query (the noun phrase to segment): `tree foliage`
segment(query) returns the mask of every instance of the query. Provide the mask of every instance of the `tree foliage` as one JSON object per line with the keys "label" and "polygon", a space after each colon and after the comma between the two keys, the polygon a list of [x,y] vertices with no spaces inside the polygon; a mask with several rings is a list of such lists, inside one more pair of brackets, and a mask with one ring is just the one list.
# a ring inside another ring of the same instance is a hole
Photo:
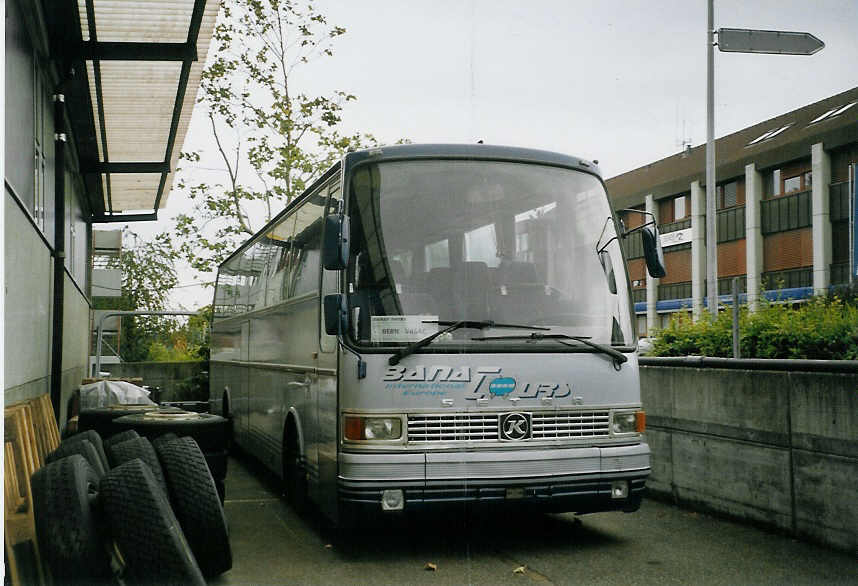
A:
{"label": "tree foliage", "polygon": [[214,182],[194,182],[188,177],[201,159],[201,152],[182,153],[186,173],[181,173],[178,188],[186,190],[194,205],[193,212],[177,215],[175,235],[181,256],[196,270],[210,273],[240,243],[264,224],[350,147],[374,145],[377,141],[368,134],[342,134],[339,128],[344,105],[356,96],[337,90],[328,95],[309,95],[294,86],[294,71],[318,58],[332,57],[334,42],[345,33],[345,28],[331,24],[312,4],[283,0],[225,0],[213,40],[214,57],[202,75],[199,104],[208,119],[212,145],[225,179]]}
{"label": "tree foliage", "polygon": [[[830,297],[816,297],[796,307],[783,303],[764,302],[756,313],[748,312],[746,306],[740,309],[740,355],[744,358],[816,359],[858,359],[858,302],[835,295]],[[722,311],[716,318],[707,314],[695,322],[685,313],[676,313],[666,328],[657,333],[653,343],[654,355],[661,356],[700,355],[722,357],[732,357],[732,311]]]}
{"label": "tree foliage", "polygon": [[[170,292],[178,283],[175,263],[177,255],[168,236],[162,233],[147,241],[141,240],[132,232],[126,230],[126,239],[134,243],[123,246],[120,256],[109,259],[107,268],[121,269],[122,281],[120,296],[99,298],[94,301],[94,308],[135,311],[166,311]],[[122,317],[120,347],[120,357],[126,361],[140,361],[147,360],[150,345],[153,340],[168,337],[175,326],[175,321],[167,317]]]}

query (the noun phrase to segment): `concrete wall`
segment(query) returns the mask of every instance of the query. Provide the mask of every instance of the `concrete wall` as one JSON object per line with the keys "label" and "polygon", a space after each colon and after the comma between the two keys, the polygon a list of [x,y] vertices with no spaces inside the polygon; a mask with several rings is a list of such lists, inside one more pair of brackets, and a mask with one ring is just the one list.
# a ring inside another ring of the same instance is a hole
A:
{"label": "concrete wall", "polygon": [[62,379],[62,392],[60,421],[65,423],[67,416],[66,412],[70,395],[78,388],[87,373],[90,327],[89,322],[90,305],[75,285],[67,272],[65,278],[64,307]]}
{"label": "concrete wall", "polygon": [[[183,383],[189,384],[193,378],[203,371],[208,371],[208,361],[198,362],[130,362],[115,364],[102,364],[101,368],[102,372],[110,372],[112,377],[138,377],[143,379],[143,385],[161,388],[160,401],[185,400],[199,400],[199,397],[192,397],[182,390]],[[208,399],[208,393],[206,388],[204,401]]]}
{"label": "concrete wall", "polygon": [[641,367],[642,402],[647,413],[647,439],[652,449],[653,469],[648,485],[651,492],[690,506],[757,522],[826,544],[855,551],[858,543],[858,374],[765,371],[659,366]]}
{"label": "concrete wall", "polygon": [[[50,250],[11,195],[7,193],[4,211],[5,251],[4,396],[4,405],[12,405],[50,392],[53,285],[53,261]],[[67,402],[73,391],[78,388],[86,372],[89,337],[89,303],[66,272],[64,283],[64,304],[62,390],[60,422],[65,422]]]}
{"label": "concrete wall", "polygon": [[51,252],[11,195],[7,191],[4,204],[5,288],[4,358],[4,405],[10,405],[49,392],[50,380],[51,345],[52,263]]}

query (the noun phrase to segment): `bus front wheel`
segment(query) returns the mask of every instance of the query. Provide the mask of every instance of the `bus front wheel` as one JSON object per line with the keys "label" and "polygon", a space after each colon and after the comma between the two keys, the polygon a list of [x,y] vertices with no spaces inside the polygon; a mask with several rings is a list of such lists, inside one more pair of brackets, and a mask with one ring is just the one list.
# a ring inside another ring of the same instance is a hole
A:
{"label": "bus front wheel", "polygon": [[287,431],[286,448],[284,454],[284,486],[287,498],[291,506],[299,514],[305,512],[307,500],[307,483],[305,470],[301,462],[296,428],[290,425]]}

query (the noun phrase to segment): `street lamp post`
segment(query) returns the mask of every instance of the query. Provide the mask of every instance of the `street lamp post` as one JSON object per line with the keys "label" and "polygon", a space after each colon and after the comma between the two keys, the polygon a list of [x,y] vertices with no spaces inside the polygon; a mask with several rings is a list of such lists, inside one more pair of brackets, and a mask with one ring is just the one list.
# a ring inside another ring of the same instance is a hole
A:
{"label": "street lamp post", "polygon": [[707,0],[707,132],[706,155],[706,219],[707,297],[708,309],[713,316],[717,316],[718,310],[716,207],[716,186],[714,132],[714,48],[716,44],[714,37],[717,33],[719,51],[728,52],[794,55],[811,55],[821,50],[825,46],[823,42],[810,33],[800,32],[726,28],[714,30],[714,0]]}
{"label": "street lamp post", "polygon": [[707,21],[707,132],[706,155],[706,231],[707,293],[709,311],[713,316],[717,316],[718,310],[717,265],[716,206],[715,150],[714,145],[714,37],[714,0],[708,0]]}

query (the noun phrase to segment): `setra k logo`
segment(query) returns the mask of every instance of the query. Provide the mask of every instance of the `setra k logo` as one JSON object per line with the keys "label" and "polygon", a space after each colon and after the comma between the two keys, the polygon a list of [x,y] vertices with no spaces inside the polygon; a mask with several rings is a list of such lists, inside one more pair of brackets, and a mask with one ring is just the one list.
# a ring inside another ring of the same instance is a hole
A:
{"label": "setra k logo", "polygon": [[500,430],[500,440],[517,441],[527,439],[531,436],[531,421],[529,413],[524,413],[515,412],[502,415],[499,420]]}

